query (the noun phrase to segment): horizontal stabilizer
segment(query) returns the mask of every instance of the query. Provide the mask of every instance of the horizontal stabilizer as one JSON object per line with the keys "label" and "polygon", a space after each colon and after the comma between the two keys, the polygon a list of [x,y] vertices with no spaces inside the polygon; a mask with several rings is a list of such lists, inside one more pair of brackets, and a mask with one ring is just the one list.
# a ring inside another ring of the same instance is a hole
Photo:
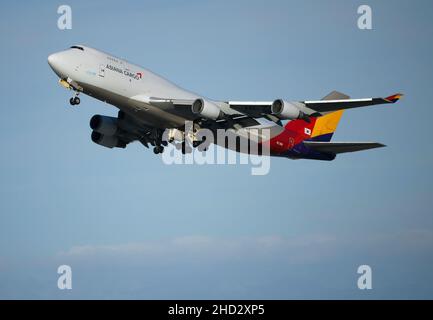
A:
{"label": "horizontal stabilizer", "polygon": [[376,148],[385,147],[385,145],[379,143],[371,142],[322,142],[308,141],[304,141],[304,145],[305,145],[312,149],[316,151],[325,153],[336,154],[366,150]]}

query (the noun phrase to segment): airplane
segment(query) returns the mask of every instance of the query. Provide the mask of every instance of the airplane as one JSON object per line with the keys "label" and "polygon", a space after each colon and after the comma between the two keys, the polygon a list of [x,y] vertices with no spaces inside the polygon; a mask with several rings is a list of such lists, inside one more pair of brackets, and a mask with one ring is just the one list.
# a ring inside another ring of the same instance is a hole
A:
{"label": "airplane", "polygon": [[[59,84],[75,93],[69,101],[72,106],[80,104],[80,93],[84,94],[119,108],[117,117],[94,115],[90,121],[92,142],[108,148],[124,148],[133,141],[138,141],[148,148],[152,145],[155,154],[160,154],[169,143],[180,142],[182,153],[188,153],[194,148],[202,147],[201,151],[207,151],[203,147],[205,139],[200,140],[197,133],[202,129],[217,130],[225,130],[235,136],[253,141],[261,146],[266,142],[271,156],[295,159],[334,160],[338,154],[383,147],[383,144],[374,142],[330,142],[343,113],[347,109],[384,104],[391,104],[396,102],[404,95],[396,94],[383,98],[352,99],[343,93],[333,91],[321,100],[289,101],[282,99],[271,101],[219,101],[210,99],[183,89],[162,77],[144,68],[112,55],[83,45],[73,45],[68,49],[48,55],[48,64],[59,78]],[[268,129],[270,134],[260,139],[253,139],[244,133],[254,130]],[[192,122],[192,134],[186,132],[185,125],[187,121]],[[228,149],[226,140],[222,145]],[[240,151],[237,146],[233,150]]]}

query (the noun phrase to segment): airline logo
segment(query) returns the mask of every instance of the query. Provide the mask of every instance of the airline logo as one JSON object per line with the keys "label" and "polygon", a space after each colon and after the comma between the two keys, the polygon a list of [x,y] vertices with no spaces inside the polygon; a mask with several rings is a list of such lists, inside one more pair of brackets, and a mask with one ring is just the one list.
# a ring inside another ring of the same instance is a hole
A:
{"label": "airline logo", "polygon": [[127,76],[136,80],[140,80],[141,79],[143,75],[142,72],[138,72],[134,73],[126,69],[122,69],[118,67],[112,66],[114,65],[107,64],[106,68],[110,70],[118,73]]}

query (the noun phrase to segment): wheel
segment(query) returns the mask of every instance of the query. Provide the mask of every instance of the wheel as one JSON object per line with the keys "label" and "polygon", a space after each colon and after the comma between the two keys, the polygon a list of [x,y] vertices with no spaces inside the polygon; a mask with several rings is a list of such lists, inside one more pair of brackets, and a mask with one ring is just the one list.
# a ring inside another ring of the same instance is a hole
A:
{"label": "wheel", "polygon": [[70,101],[70,105],[75,105],[75,103],[74,98],[70,98],[69,103]]}
{"label": "wheel", "polygon": [[163,153],[164,149],[164,147],[160,146],[156,146],[157,147],[154,147],[153,151],[156,155],[157,154]]}
{"label": "wheel", "polygon": [[76,105],[80,104],[80,98],[76,96],[76,97],[73,98],[74,104]]}

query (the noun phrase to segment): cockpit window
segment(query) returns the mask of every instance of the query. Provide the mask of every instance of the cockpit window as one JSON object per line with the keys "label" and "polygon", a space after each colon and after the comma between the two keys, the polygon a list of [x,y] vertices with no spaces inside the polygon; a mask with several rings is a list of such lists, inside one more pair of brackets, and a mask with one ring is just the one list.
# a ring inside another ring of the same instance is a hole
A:
{"label": "cockpit window", "polygon": [[69,48],[78,49],[84,51],[83,47],[77,46],[72,46]]}

